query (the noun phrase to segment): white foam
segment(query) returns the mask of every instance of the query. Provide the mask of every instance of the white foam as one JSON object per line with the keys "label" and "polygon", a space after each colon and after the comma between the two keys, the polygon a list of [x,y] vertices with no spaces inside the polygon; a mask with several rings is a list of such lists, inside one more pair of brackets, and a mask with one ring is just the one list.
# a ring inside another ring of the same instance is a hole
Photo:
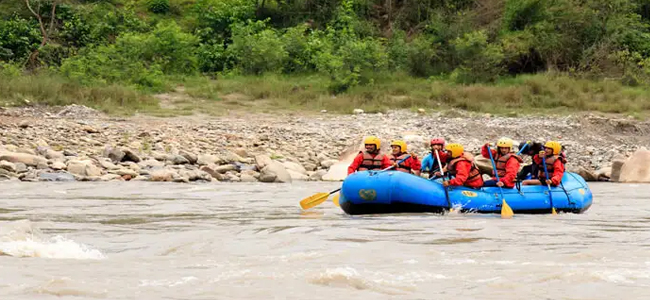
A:
{"label": "white foam", "polygon": [[5,241],[0,242],[0,254],[18,257],[33,257],[57,259],[103,259],[107,258],[99,250],[93,249],[87,246],[65,238],[61,236],[57,235],[46,241],[35,240],[30,237],[23,240]]}

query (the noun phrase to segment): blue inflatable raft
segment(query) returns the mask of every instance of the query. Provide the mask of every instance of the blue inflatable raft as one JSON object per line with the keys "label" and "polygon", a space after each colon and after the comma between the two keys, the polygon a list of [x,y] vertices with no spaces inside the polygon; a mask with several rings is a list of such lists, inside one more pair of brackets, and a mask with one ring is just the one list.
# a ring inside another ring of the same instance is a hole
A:
{"label": "blue inflatable raft", "polygon": [[[393,171],[378,172],[374,171],[364,171],[351,174],[343,182],[339,200],[340,206],[347,214],[354,215],[364,214],[425,212],[442,213],[449,209],[449,204],[456,210],[463,212],[492,213],[500,213],[503,199],[498,187],[486,187],[478,189],[463,187],[448,187],[449,203],[445,194],[445,190],[440,181],[433,181],[403,172]],[[592,193],[584,179],[577,174],[565,171],[561,186],[551,187],[553,204],[558,212],[582,213],[592,205]],[[504,198],[515,214],[542,214],[551,213],[551,205],[547,186],[522,186],[512,189],[506,188],[502,189]]]}

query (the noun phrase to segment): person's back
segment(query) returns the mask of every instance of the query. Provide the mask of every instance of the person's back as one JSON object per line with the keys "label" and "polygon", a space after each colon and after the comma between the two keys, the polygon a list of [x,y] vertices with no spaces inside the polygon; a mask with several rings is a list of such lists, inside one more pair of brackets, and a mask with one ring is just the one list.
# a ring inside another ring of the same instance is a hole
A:
{"label": "person's back", "polygon": [[475,188],[480,188],[483,184],[483,179],[477,167],[473,163],[473,159],[465,154],[463,146],[457,143],[447,144],[445,148],[448,152],[448,156],[450,159],[447,166],[447,171],[450,176],[454,176],[454,178],[448,181],[443,181],[443,186],[463,186]]}

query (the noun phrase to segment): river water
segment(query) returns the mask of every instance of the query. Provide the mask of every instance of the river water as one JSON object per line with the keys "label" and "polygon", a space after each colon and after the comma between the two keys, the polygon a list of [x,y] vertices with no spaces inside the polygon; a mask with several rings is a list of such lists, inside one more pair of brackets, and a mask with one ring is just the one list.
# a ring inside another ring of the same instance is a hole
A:
{"label": "river water", "polygon": [[498,215],[461,214],[437,215],[428,214],[348,216],[329,201],[305,213],[297,204],[305,196],[337,188],[338,183],[250,184],[189,184],[120,182],[114,183],[78,183],[2,183],[0,197],[0,299],[499,299],[646,299],[650,294],[650,185],[593,183],[594,204],[585,214],[535,215],[517,215],[511,220],[500,219]]}

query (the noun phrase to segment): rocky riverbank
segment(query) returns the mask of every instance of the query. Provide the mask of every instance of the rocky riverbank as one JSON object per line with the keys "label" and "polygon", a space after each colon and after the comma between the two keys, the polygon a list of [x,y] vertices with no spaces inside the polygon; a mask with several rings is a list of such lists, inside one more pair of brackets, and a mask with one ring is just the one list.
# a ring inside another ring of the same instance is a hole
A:
{"label": "rocky riverbank", "polygon": [[357,111],[353,115],[307,114],[251,114],[234,112],[222,117],[195,116],[167,118],[158,118],[141,116],[124,118],[108,117],[87,107],[74,105],[65,107],[0,108],[0,179],[31,181],[102,180],[143,180],[183,182],[198,181],[290,182],[298,180],[340,180],[344,175],[343,167],[358,150],[363,136],[376,135],[382,139],[382,148],[387,149],[391,139],[405,139],[411,149],[420,155],[426,154],[428,139],[441,135],[451,142],[459,142],[475,154],[486,141],[495,141],[503,135],[519,141],[557,139],[566,146],[569,170],[577,171],[589,180],[607,180],[610,175],[608,169],[617,156],[621,159],[629,156],[641,146],[650,147],[650,123],[626,118],[612,118],[586,114],[558,117],[496,117],[484,114],[473,114],[462,111],[426,112],[395,111],[385,114],[367,114]]}

